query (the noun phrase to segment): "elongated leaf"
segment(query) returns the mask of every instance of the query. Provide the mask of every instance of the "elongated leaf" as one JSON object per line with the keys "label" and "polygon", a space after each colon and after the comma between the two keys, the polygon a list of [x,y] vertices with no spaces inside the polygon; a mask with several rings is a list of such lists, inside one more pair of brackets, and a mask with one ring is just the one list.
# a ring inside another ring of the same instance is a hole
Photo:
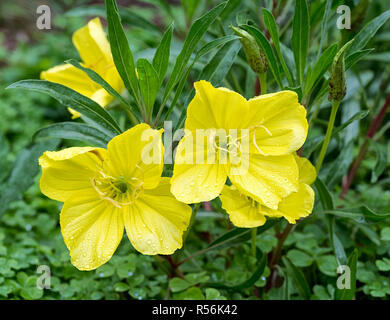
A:
{"label": "elongated leaf", "polygon": [[31,146],[30,148],[23,149],[17,156],[14,166],[8,179],[0,195],[0,217],[8,208],[10,203],[21,199],[23,194],[33,183],[35,176],[39,173],[38,159],[44,151],[53,150],[58,146],[60,140],[49,140],[51,141],[40,142]]}
{"label": "elongated leaf", "polygon": [[326,186],[318,176],[315,182],[315,186],[318,192],[319,197],[323,208],[325,209],[323,210],[332,210],[334,209],[334,205],[333,198]]}
{"label": "elongated leaf", "polygon": [[279,31],[275,19],[270,11],[264,8],[263,9],[264,22],[271,36],[275,49],[284,72],[288,80],[290,86],[294,86],[291,74],[287,66],[283,56],[281,52],[280,46],[279,35]]}
{"label": "elongated leaf", "polygon": [[317,59],[320,57],[324,43],[326,44],[328,32],[327,34],[329,16],[331,11],[332,4],[332,0],[327,0],[326,5],[324,12],[323,19],[322,17],[321,31],[321,35],[320,42],[318,50]]}
{"label": "elongated leaf", "polygon": [[109,41],[114,62],[117,69],[127,89],[133,96],[140,107],[138,82],[135,70],[135,66],[132,52],[130,48],[122,25],[121,20],[115,0],[105,0],[107,16]]}
{"label": "elongated leaf", "polygon": [[347,70],[360,60],[361,60],[375,50],[376,49],[372,48],[370,49],[360,50],[355,52],[351,54],[345,58],[345,69]]}
{"label": "elongated leaf", "polygon": [[289,273],[293,278],[296,284],[298,291],[302,297],[303,299],[308,300],[310,299],[311,293],[310,288],[304,275],[303,272],[294,265],[289,258],[283,256],[282,260],[285,266],[286,266]]}
{"label": "elongated leaf", "polygon": [[249,25],[242,25],[244,26],[240,26],[250,33],[255,39],[258,45],[265,54],[269,63],[269,66],[280,88],[283,88],[279,67],[275,56],[273,52],[272,48],[267,39],[261,31],[257,28],[253,26]]}
{"label": "elongated leaf", "polygon": [[159,77],[156,71],[148,60],[144,59],[139,59],[137,62],[137,67],[140,87],[147,114],[151,116],[153,109],[154,104],[160,85],[159,81]]}
{"label": "elongated leaf", "polygon": [[381,26],[390,18],[390,10],[387,10],[379,16],[375,18],[366,24],[354,38],[354,42],[348,50],[346,56],[350,56],[352,54],[358,51],[363,49],[376,33]]}
{"label": "elongated leaf", "polygon": [[372,141],[370,142],[374,145],[377,156],[376,163],[373,171],[372,172],[371,179],[371,183],[375,183],[378,179],[381,174],[383,173],[386,168],[388,159],[388,156],[387,145],[383,145]]}
{"label": "elongated leaf", "polygon": [[164,95],[163,100],[165,100],[171,92],[173,88],[179,80],[186,66],[198,43],[211,24],[214,22],[217,17],[226,5],[225,1],[215,7],[204,15],[195,21],[193,25],[192,25],[186,38],[182,49],[176,60],[172,73],[168,81]]}
{"label": "elongated leaf", "polygon": [[209,42],[200,49],[199,50],[196,54],[196,56],[194,60],[194,62],[201,58],[201,57],[205,55],[211,51],[219,46],[221,46],[231,41],[241,38],[235,35],[228,35],[220,38],[218,38]]}
{"label": "elongated leaf", "polygon": [[153,66],[157,73],[160,81],[160,85],[161,85],[164,79],[165,75],[166,74],[169,62],[170,52],[171,41],[173,32],[173,24],[171,24],[168,28],[164,34],[162,39],[159,45],[156,50],[153,60]]}
{"label": "elongated leaf", "polygon": [[116,90],[112,88],[110,84],[103,79],[100,75],[93,70],[88,68],[83,67],[80,63],[73,59],[69,60],[66,61],[66,62],[81,70],[87,74],[90,78],[92,80],[101,86],[110,94],[118,100],[125,106],[128,108],[131,113],[135,116],[137,116],[138,112],[137,113],[138,110],[132,108],[128,103]]}
{"label": "elongated leaf", "polygon": [[69,88],[59,84],[43,80],[22,80],[11,85],[7,88],[22,88],[45,93],[53,97],[66,107],[70,107],[75,110],[81,113],[81,117],[88,123],[95,126],[108,135],[112,137],[122,132],[116,122],[107,111],[94,101]]}
{"label": "elongated leaf", "polygon": [[68,139],[86,142],[92,144],[92,146],[100,147],[104,148],[110,140],[110,136],[89,125],[75,122],[63,122],[50,125],[39,130],[34,135],[33,139],[50,138],[55,138]]}
{"label": "elongated leaf", "polygon": [[[119,7],[119,13],[122,19],[123,23],[141,28],[144,30],[147,30],[160,32],[160,29],[148,20],[141,16],[134,10],[126,8]],[[77,7],[66,12],[64,16],[73,17],[83,17],[98,16],[106,19],[106,13],[105,6],[96,4],[97,5],[92,5]]]}
{"label": "elongated leaf", "polygon": [[358,250],[355,248],[353,252],[351,254],[348,260],[349,274],[349,281],[350,288],[345,287],[347,288],[341,289],[337,288],[335,294],[335,300],[352,300],[355,298],[356,286],[357,263],[358,257]]}
{"label": "elongated leaf", "polygon": [[319,80],[325,73],[329,68],[330,67],[337,52],[337,47],[338,49],[337,43],[334,43],[334,44],[327,48],[317,61],[314,66],[312,71],[307,75],[307,80],[305,84],[305,92],[309,91],[316,85]]}
{"label": "elongated leaf", "polygon": [[301,84],[303,80],[304,72],[306,64],[308,51],[309,39],[310,28],[309,23],[309,14],[306,0],[296,0],[294,13],[293,24],[292,42],[292,46],[296,68],[298,83]]}

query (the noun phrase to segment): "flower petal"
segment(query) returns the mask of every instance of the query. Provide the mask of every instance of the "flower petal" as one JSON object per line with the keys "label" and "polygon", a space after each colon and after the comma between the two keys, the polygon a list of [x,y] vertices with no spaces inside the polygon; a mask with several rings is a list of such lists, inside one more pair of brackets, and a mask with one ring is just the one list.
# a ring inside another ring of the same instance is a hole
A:
{"label": "flower petal", "polygon": [[158,187],[152,190],[145,190],[145,193],[131,205],[127,207],[127,211],[124,215],[125,226],[128,237],[135,249],[144,254],[150,255],[161,254],[169,255],[174,253],[177,249],[181,248],[183,242],[182,237],[183,233],[188,227],[191,217],[192,210],[191,207],[176,200],[170,192],[170,178],[162,178]]}
{"label": "flower petal", "polygon": [[74,33],[72,39],[74,44],[86,66],[87,67],[97,71],[99,73],[104,70],[107,66],[113,64],[113,61],[109,43],[107,39],[100,20],[99,18],[95,18],[90,20],[87,25],[81,28]]}
{"label": "flower petal", "polygon": [[277,210],[274,210],[263,207],[264,212],[267,216],[278,217],[283,217],[291,223],[295,224],[298,219],[305,217],[312,213],[314,202],[314,192],[312,188],[306,184],[300,182],[299,188],[297,192],[292,193],[281,201]]}
{"label": "flower petal", "polygon": [[249,100],[249,109],[251,114],[249,127],[253,128],[253,135],[256,142],[256,148],[259,153],[265,155],[285,155],[297,150],[302,146],[306,138],[308,130],[308,125],[306,117],[306,111],[304,107],[299,104],[297,94],[292,91],[283,91],[275,93],[262,95]]}
{"label": "flower petal", "polygon": [[297,190],[298,186],[298,168],[293,155],[280,156],[264,156],[257,154],[250,154],[248,160],[243,158],[249,156],[244,154],[241,156],[248,165],[247,171],[239,170],[233,165],[230,169],[229,178],[236,187],[243,193],[248,195],[257,201],[273,209],[277,209],[278,205],[282,198]]}
{"label": "flower petal", "polygon": [[299,170],[299,181],[300,183],[304,183],[310,185],[316,180],[317,173],[315,168],[308,159],[295,155],[295,159],[297,163]]}
{"label": "flower petal", "polygon": [[102,164],[103,159],[106,155],[106,150],[101,148],[85,147],[74,147],[55,152],[47,151],[39,158],[39,163],[42,168],[42,176],[40,182],[40,186],[42,193],[51,198],[59,201],[64,202],[74,194],[84,191],[92,189],[91,179],[95,176]]}
{"label": "flower petal", "polygon": [[163,161],[164,149],[161,137],[162,131],[152,129],[149,125],[144,123],[137,125],[123,133],[115,137],[109,142],[107,147],[108,153],[108,158],[104,165],[109,174],[115,177],[123,177],[129,181],[136,179],[143,181],[143,188],[149,189],[154,188],[159,184],[164,165]]}
{"label": "flower petal", "polygon": [[219,164],[215,158],[213,163],[207,163],[207,150],[204,150],[204,163],[197,163],[196,155],[193,151],[193,147],[192,143],[188,146],[191,148],[186,150],[186,136],[179,143],[176,153],[172,180],[171,181],[172,186],[171,191],[178,200],[185,203],[195,203],[212,200],[219,195],[227,179],[227,164]]}
{"label": "flower petal", "polygon": [[225,186],[220,196],[222,204],[222,208],[228,213],[231,221],[236,227],[245,228],[250,228],[257,227],[262,225],[267,221],[264,215],[258,208],[262,206],[254,204],[252,200],[238,191],[234,186]]}
{"label": "flower petal", "polygon": [[195,82],[194,85],[196,92],[195,96],[190,103],[187,110],[187,118],[185,124],[185,128],[190,130],[199,129],[216,128],[231,129],[242,129],[243,117],[248,114],[248,104],[245,98],[239,94],[226,88],[214,88],[208,81],[200,80],[202,81]]}
{"label": "flower petal", "polygon": [[124,226],[122,215],[119,209],[100,199],[95,192],[81,192],[64,203],[60,216],[60,221],[62,234],[66,245],[70,251],[71,260],[72,264],[80,270],[92,270],[97,268],[107,262],[112,256],[119,244],[123,236]]}

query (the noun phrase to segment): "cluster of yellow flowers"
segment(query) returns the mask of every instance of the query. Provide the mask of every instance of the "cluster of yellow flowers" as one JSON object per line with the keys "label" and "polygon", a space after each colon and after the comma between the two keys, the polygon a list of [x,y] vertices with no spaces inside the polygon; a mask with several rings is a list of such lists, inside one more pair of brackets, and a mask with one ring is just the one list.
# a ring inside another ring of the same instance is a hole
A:
{"label": "cluster of yellow flowers", "polygon": [[[308,127],[305,108],[299,104],[296,92],[286,91],[263,95],[247,100],[237,93],[225,88],[215,88],[206,81],[195,82],[196,94],[188,107],[184,135],[177,148],[172,178],[162,177],[164,152],[161,135],[163,131],[152,129],[148,124],[139,124],[112,139],[106,149],[91,147],[75,147],[56,152],[45,152],[39,161],[42,168],[41,191],[49,197],[64,203],[60,216],[61,230],[73,264],[80,270],[95,269],[109,260],[122,239],[124,230],[135,249],[144,254],[171,254],[182,246],[182,237],[190,222],[192,210],[188,204],[208,201],[220,196],[223,206],[235,226],[249,228],[263,225],[268,217],[284,217],[291,223],[311,213],[314,201],[314,193],[310,186],[316,178],[316,171],[309,161],[296,155],[306,139]],[[112,59],[110,48],[99,19],[95,18],[74,34],[73,40],[86,66],[96,71],[115,89],[120,92],[124,87]],[[41,73],[41,78],[65,85],[89,97],[104,107],[113,99],[109,94],[75,67],[65,64]],[[144,162],[144,153],[147,146],[153,148],[158,161]],[[218,130],[241,130],[241,136],[226,135],[224,141],[218,134]],[[218,151],[217,161],[207,161],[210,148]],[[193,142],[198,130],[204,130],[207,134]],[[228,177],[232,185],[226,184]]]}

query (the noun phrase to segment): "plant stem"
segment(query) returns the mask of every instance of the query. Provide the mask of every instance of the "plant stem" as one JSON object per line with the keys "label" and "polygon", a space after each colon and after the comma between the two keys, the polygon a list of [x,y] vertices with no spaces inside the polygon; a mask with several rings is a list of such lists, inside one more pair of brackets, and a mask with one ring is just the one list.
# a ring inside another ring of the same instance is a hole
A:
{"label": "plant stem", "polygon": [[333,101],[330,118],[325,137],[316,165],[316,169],[317,173],[319,173],[330,141],[334,125],[337,112],[338,109],[341,101]]}
{"label": "plant stem", "polygon": [[267,89],[266,72],[263,72],[258,74],[260,86],[260,93],[261,95],[266,94],[267,90]]}
{"label": "plant stem", "polygon": [[252,254],[255,258],[256,256],[256,241],[257,231],[257,227],[253,227],[255,228],[252,228],[251,233],[251,246]]}

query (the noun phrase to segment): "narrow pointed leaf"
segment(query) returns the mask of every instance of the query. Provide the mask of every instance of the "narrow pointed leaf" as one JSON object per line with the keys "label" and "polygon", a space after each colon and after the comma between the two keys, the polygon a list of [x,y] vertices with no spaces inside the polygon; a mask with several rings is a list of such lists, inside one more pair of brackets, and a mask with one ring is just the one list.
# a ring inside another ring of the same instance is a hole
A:
{"label": "narrow pointed leaf", "polygon": [[160,85],[161,85],[164,79],[168,67],[170,52],[171,41],[173,30],[173,24],[171,24],[168,28],[166,32],[165,32],[161,41],[159,45],[156,50],[153,60],[153,66],[157,73],[160,81]]}
{"label": "narrow pointed leaf", "polygon": [[139,59],[137,62],[137,67],[140,87],[147,114],[152,115],[154,103],[160,86],[159,77],[156,71],[148,60],[144,59]]}

